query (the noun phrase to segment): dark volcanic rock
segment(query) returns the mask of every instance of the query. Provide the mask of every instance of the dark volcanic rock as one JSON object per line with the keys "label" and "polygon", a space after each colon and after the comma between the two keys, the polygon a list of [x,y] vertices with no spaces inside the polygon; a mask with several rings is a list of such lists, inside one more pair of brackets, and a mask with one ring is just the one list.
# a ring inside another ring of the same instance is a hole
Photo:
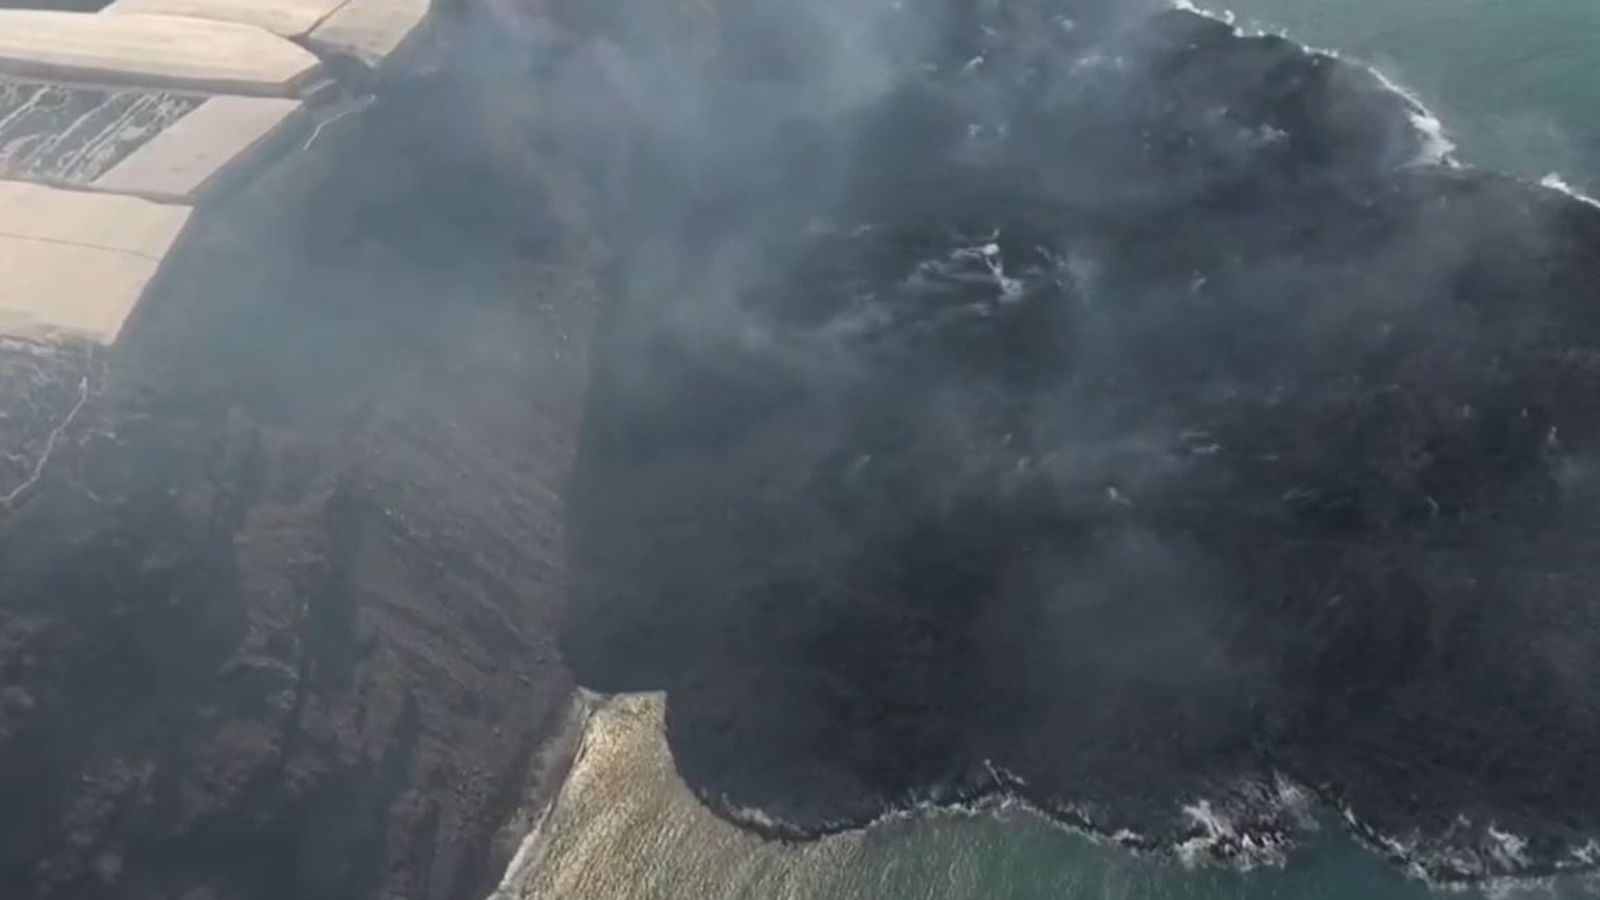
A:
{"label": "dark volcanic rock", "polygon": [[[583,588],[569,615],[564,644],[581,680],[602,690],[669,690],[669,736],[681,772],[715,807],[790,834],[816,834],[908,804],[1010,790],[1066,818],[1150,846],[1209,836],[1190,809],[1207,799],[1260,846],[1283,838],[1282,784],[1299,782],[1441,878],[1577,867],[1600,824],[1600,646],[1594,462],[1600,447],[1600,210],[1558,193],[1427,160],[1413,105],[1361,68],[1181,11],[1119,20],[1109,4],[1021,2],[965,5],[949,18],[906,3],[908,21],[950,23],[878,89],[836,106],[777,103],[817,74],[802,62],[713,90],[708,158],[681,152],[639,192],[694,185],[623,279],[629,290],[604,325],[573,516]],[[774,32],[747,33],[729,17],[730,67]]]}
{"label": "dark volcanic rock", "polygon": [[32,471],[46,435],[85,391],[86,405],[62,435],[38,485],[0,518],[0,896],[27,898],[238,900],[482,897],[492,885],[490,839],[524,797],[535,752],[564,716],[572,686],[553,648],[564,575],[562,488],[575,436],[594,295],[578,262],[560,259],[545,198],[485,152],[481,85],[436,80],[385,85],[374,108],[325,129],[311,152],[295,157],[197,218],[189,240],[113,355],[88,369],[74,356],[0,347],[0,493]]}

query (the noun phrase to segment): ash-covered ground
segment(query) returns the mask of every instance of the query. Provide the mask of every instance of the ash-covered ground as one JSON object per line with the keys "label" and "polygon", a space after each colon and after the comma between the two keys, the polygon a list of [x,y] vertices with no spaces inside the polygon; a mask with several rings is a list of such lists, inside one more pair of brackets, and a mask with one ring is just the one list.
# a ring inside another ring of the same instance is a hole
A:
{"label": "ash-covered ground", "polygon": [[706,69],[691,72],[650,36],[651,17],[611,21],[647,121],[635,146],[631,253],[615,272],[572,500],[577,584],[564,644],[581,683],[603,690],[668,690],[670,742],[681,773],[719,811],[774,834],[803,837],[866,822],[894,808],[1006,792],[1131,845],[1269,858],[1293,840],[1302,795],[1343,812],[1363,836],[1440,880],[1581,868],[1600,862],[1600,562],[1595,549],[1600,438],[1600,210],[1557,192],[1446,164],[1423,110],[1364,68],[1187,12],[1127,4],[1033,0],[949,5],[931,1],[790,10],[759,2],[720,4]]}

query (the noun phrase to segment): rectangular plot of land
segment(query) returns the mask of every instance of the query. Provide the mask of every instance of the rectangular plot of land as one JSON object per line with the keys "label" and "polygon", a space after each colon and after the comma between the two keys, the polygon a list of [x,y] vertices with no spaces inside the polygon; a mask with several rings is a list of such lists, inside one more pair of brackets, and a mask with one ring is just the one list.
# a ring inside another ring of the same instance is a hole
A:
{"label": "rectangular plot of land", "polygon": [[201,104],[201,98],[192,95],[0,80],[0,177],[87,185]]}
{"label": "rectangular plot of land", "polygon": [[107,14],[137,13],[180,16],[256,25],[278,35],[291,38],[303,37],[342,5],[346,0],[118,0],[104,9]]}
{"label": "rectangular plot of land", "polygon": [[302,109],[301,101],[281,98],[226,97],[212,97],[188,115],[144,145],[92,183],[95,189],[139,196],[162,201],[193,203],[209,190],[260,158],[277,136],[293,126]]}
{"label": "rectangular plot of land", "polygon": [[350,0],[309,35],[309,43],[321,53],[353,57],[369,67],[376,69],[405,46],[422,29],[430,10],[428,0]]}
{"label": "rectangular plot of land", "polygon": [[305,49],[258,26],[180,17],[136,14],[112,15],[0,9],[0,73],[102,84],[129,85],[251,95],[293,96],[317,76],[321,61]]}
{"label": "rectangular plot of land", "polygon": [[31,337],[69,334],[108,344],[113,343],[188,222],[190,210],[182,206],[157,204],[137,198],[71,191],[20,182],[0,181],[0,333]]}

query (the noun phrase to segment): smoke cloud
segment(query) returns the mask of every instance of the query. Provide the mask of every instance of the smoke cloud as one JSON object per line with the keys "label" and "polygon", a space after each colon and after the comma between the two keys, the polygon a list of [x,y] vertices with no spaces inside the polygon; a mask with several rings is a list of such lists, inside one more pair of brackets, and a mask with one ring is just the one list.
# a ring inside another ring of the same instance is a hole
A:
{"label": "smoke cloud", "polygon": [[[786,835],[810,835],[870,820],[892,808],[1006,792],[1135,845],[1177,847],[1214,833],[1192,815],[1200,799],[1235,819],[1211,849],[1224,856],[1277,852],[1295,829],[1279,786],[1299,782],[1383,844],[1444,879],[1579,866],[1597,806],[1596,631],[1588,610],[1597,572],[1582,537],[1591,527],[1600,217],[1566,195],[1436,161],[1417,105],[1363,68],[1159,4],[1054,0],[785,4],[750,1],[702,5],[585,4],[593,68],[571,87],[572,139],[602,147],[608,294],[572,505],[574,594],[562,640],[583,682],[601,690],[667,690],[671,743],[681,774],[720,812]],[[1505,829],[1529,837],[1525,854],[1496,852]]]}

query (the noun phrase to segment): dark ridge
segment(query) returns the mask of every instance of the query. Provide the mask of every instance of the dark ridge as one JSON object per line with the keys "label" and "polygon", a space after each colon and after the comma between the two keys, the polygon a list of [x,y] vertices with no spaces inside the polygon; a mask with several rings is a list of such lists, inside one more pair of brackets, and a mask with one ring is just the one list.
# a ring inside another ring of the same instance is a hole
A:
{"label": "dark ridge", "polygon": [[482,900],[497,882],[496,832],[522,801],[554,788],[530,759],[563,726],[573,687],[554,645],[564,568],[561,497],[583,393],[593,295],[581,260],[563,252],[563,226],[548,200],[564,170],[519,143],[549,81],[484,71],[465,23],[432,30],[422,50],[438,67],[389,69],[373,101],[196,211],[187,236],[114,349],[0,342],[0,496],[25,480],[69,408],[88,395],[34,487],[0,509],[0,896],[8,900]]}
{"label": "dark ridge", "polygon": [[[576,590],[563,641],[581,682],[601,690],[668,690],[670,742],[682,776],[721,812],[788,837],[822,834],[906,805],[1012,792],[1075,823],[1154,848],[1206,835],[1182,808],[1205,799],[1239,825],[1223,856],[1280,844],[1296,827],[1279,794],[1285,779],[1355,816],[1362,836],[1418,835],[1406,858],[1443,880],[1583,867],[1578,851],[1600,827],[1600,628],[1594,534],[1600,430],[1600,211],[1556,192],[1426,160],[1412,105],[1364,69],[1179,10],[1134,16],[1129,5],[1035,2],[973,4],[945,17],[930,0],[903,13],[950,27],[902,46],[891,85],[856,104],[782,107],[806,66],[709,82],[717,153],[673,156],[675,134],[644,134],[663,146],[634,186],[641,209],[669,208],[615,275],[620,289],[602,330],[571,512]],[[728,17],[720,38],[739,47],[776,39]],[[1496,832],[1528,839],[1517,853]]]}

